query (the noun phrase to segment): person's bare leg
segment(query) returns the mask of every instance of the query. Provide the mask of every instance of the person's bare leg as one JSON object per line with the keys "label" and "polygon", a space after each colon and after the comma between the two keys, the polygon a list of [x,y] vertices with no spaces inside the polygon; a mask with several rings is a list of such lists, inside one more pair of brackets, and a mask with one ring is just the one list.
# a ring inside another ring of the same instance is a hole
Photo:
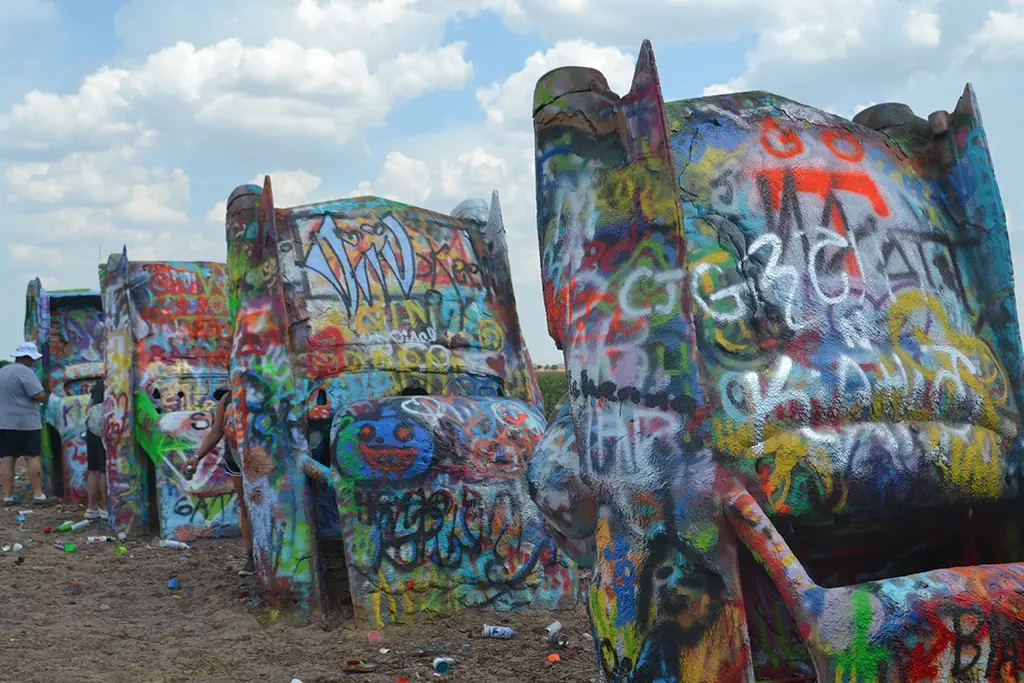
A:
{"label": "person's bare leg", "polygon": [[247,552],[251,555],[253,549],[253,545],[247,507],[245,502],[243,482],[241,477],[230,477],[238,498],[239,504],[239,524],[243,542]]}
{"label": "person's bare leg", "polygon": [[108,504],[107,501],[107,484],[105,472],[97,472],[97,498],[98,510],[107,511]]}
{"label": "person's bare leg", "polygon": [[4,498],[11,498],[15,497],[14,488],[14,471],[16,459],[12,457],[4,457],[0,463],[0,475],[2,475],[3,491]]}
{"label": "person's bare leg", "polygon": [[39,456],[25,457],[28,473],[34,497],[39,498],[43,497],[41,459],[40,455]]}
{"label": "person's bare leg", "polygon": [[98,472],[90,471],[88,473],[88,510],[94,510],[99,509],[100,481],[102,474]]}

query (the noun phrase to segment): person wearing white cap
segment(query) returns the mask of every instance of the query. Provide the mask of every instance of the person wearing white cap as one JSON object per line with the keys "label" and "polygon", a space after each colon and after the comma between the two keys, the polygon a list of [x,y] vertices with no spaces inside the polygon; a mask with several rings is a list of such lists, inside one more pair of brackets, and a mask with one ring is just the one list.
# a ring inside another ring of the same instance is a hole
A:
{"label": "person wearing white cap", "polygon": [[39,407],[45,400],[45,391],[32,367],[42,356],[34,342],[23,342],[11,355],[16,361],[0,369],[0,469],[4,491],[3,506],[11,506],[19,503],[14,491],[14,475],[15,463],[18,457],[25,457],[34,497],[33,505],[49,505],[55,501],[44,494],[42,486],[41,451],[41,417]]}

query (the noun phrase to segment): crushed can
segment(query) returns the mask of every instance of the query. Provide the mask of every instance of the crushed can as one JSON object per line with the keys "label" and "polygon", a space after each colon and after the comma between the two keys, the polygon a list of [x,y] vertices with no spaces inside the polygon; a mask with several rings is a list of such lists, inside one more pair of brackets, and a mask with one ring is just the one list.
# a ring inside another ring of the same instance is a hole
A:
{"label": "crushed can", "polygon": [[547,634],[546,639],[549,645],[559,648],[566,648],[568,645],[568,636],[564,633],[562,625],[560,621],[556,621],[546,627]]}

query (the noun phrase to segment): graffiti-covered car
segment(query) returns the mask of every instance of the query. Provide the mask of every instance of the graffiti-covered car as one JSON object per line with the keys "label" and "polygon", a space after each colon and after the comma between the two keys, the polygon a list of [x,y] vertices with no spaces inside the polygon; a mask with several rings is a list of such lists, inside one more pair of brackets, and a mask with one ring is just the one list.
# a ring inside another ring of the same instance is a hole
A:
{"label": "graffiti-covered car", "polygon": [[85,418],[93,383],[103,375],[103,323],[100,293],[94,289],[46,291],[37,277],[29,283],[26,296],[25,340],[35,341],[43,357],[36,368],[47,394],[47,400],[43,407],[42,458],[45,491],[48,495],[60,496],[72,501],[84,499],[87,494],[87,470],[85,436]]}
{"label": "graffiti-covered car", "polygon": [[222,262],[130,262],[126,252],[112,255],[100,270],[106,328],[104,435],[108,456],[108,485],[112,524],[119,529],[158,530],[162,537],[181,541],[238,534],[238,500],[227,474],[219,463],[223,442],[188,480],[182,469],[211,426],[215,406],[214,391],[227,385],[232,331],[226,289],[226,267]]}
{"label": "graffiti-covered car", "polygon": [[[339,571],[347,574],[349,595],[358,616],[380,624],[423,612],[451,611],[470,606],[550,608],[575,603],[575,572],[544,530],[542,517],[526,491],[523,473],[544,426],[541,398],[517,319],[498,200],[462,203],[450,216],[376,197],[352,198],[287,209],[274,208],[268,177],[264,188],[243,185],[228,201],[229,267],[236,319],[231,371],[236,424],[261,585],[274,602],[301,615],[332,607],[337,597],[330,589]],[[341,561],[325,552],[332,538],[343,539]]]}
{"label": "graffiti-covered car", "polygon": [[598,71],[573,67],[550,72],[537,84],[535,104],[539,236],[549,331],[564,349],[574,429],[535,454],[531,483],[552,523],[568,537],[594,541],[589,609],[598,660],[607,679],[618,681],[999,681],[1024,679],[1024,552],[1021,514],[1022,354],[1006,222],[975,95],[969,86],[953,110],[920,118],[902,104],[877,105],[846,119],[759,91],[664,103],[650,46],[644,43],[630,92],[619,98]]}

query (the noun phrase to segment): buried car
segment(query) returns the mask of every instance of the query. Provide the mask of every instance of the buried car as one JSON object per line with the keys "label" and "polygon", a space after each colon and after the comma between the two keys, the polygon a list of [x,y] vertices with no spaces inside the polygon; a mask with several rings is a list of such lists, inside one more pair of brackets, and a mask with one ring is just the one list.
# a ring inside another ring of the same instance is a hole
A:
{"label": "buried car", "polygon": [[111,523],[119,530],[147,531],[152,525],[164,539],[184,540],[239,534],[238,499],[224,469],[219,466],[221,443],[212,457],[204,459],[191,480],[183,473],[184,461],[193,455],[211,425],[215,406],[214,391],[227,385],[231,334],[224,264],[204,262],[130,262],[126,252],[112,255],[100,271],[107,331],[104,418],[104,439],[108,455],[108,482]]}
{"label": "buried car", "polygon": [[573,67],[549,72],[537,85],[534,105],[540,245],[549,330],[565,352],[573,429],[543,443],[531,464],[531,487],[553,525],[574,542],[593,544],[589,610],[598,660],[606,678],[618,681],[995,681],[1024,679],[1024,550],[1020,515],[1022,355],[1006,223],[975,94],[968,85],[954,110],[919,118],[904,104],[875,105],[849,120],[759,91],[664,103],[650,46],[644,43],[630,92],[619,98],[598,71]]}
{"label": "buried car", "polygon": [[227,208],[229,265],[236,320],[231,369],[236,435],[242,457],[258,576],[268,599],[298,615],[308,615],[350,598],[358,616],[380,625],[424,612],[447,612],[471,606],[552,608],[576,602],[576,570],[556,548],[526,490],[523,473],[544,426],[540,394],[518,323],[497,199],[464,203],[446,215],[376,197],[360,197],[285,209],[274,208],[269,176],[264,187],[242,186],[231,195]]}
{"label": "buried car", "polygon": [[48,495],[59,496],[71,501],[84,500],[87,495],[87,465],[85,435],[86,412],[93,384],[103,376],[103,323],[101,299],[98,290],[69,290],[47,291],[37,277],[28,284],[26,300],[25,339],[34,341],[43,356],[36,369],[47,392],[47,401],[43,407],[42,454],[44,489]]}

